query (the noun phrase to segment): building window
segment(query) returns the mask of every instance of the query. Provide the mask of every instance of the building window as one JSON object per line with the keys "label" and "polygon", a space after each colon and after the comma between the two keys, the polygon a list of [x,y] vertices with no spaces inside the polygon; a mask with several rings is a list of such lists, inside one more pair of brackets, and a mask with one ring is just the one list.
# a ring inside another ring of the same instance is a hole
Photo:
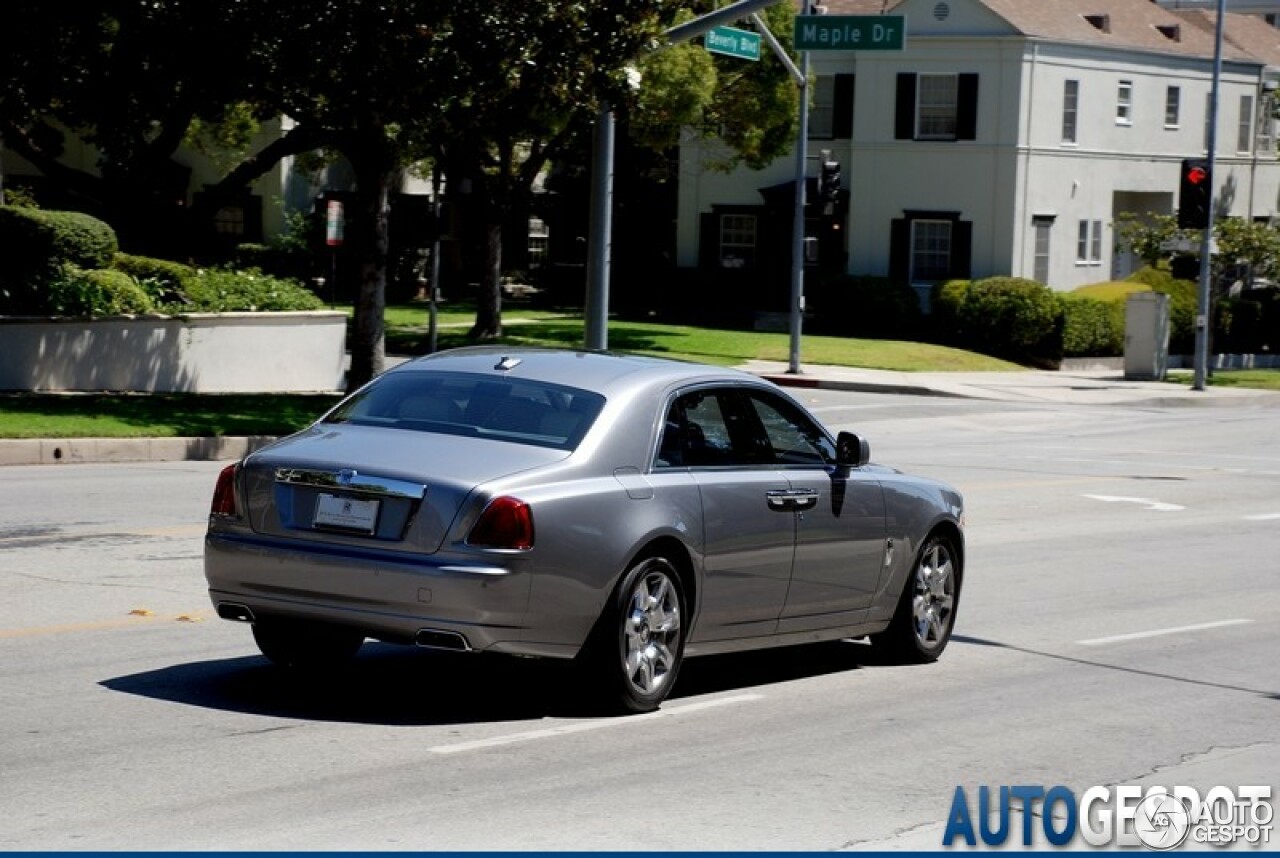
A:
{"label": "building window", "polygon": [[1064,85],[1063,102],[1062,143],[1073,144],[1077,143],[1077,131],[1079,84],[1079,80],[1065,80]]}
{"label": "building window", "polygon": [[1213,120],[1213,96],[1212,91],[1206,94],[1205,107],[1205,119],[1203,148],[1206,153],[1209,151]]}
{"label": "building window", "polygon": [[910,280],[914,282],[943,280],[949,277],[951,272],[952,236],[952,225],[950,221],[916,220],[911,223],[911,261]]}
{"label": "building window", "polygon": [[1166,128],[1173,129],[1178,127],[1180,123],[1180,87],[1176,86],[1168,86],[1166,92],[1165,117],[1164,123]]}
{"label": "building window", "polygon": [[244,208],[238,205],[228,205],[219,209],[213,219],[214,231],[221,235],[242,236],[246,235],[246,220]]}
{"label": "building window", "polygon": [[835,98],[835,77],[831,75],[820,75],[815,78],[813,97],[809,115],[808,137],[818,139],[829,139],[833,137]]}
{"label": "building window", "polygon": [[1038,283],[1047,284],[1050,276],[1050,256],[1052,227],[1054,222],[1052,216],[1033,216],[1034,240],[1034,258],[1033,277]]}
{"label": "building window", "polygon": [[1253,146],[1253,95],[1248,95],[1240,95],[1237,147],[1237,152],[1242,153],[1252,152]]}
{"label": "building window", "polygon": [[917,139],[955,139],[957,114],[958,76],[953,74],[923,74],[919,76],[917,98]]}
{"label": "building window", "polygon": [[1102,220],[1079,220],[1078,225],[1077,264],[1100,265],[1102,261]]}
{"label": "building window", "polygon": [[753,215],[725,214],[720,216],[720,266],[724,268],[737,269],[753,267],[756,255],[757,218]]}
{"label": "building window", "polygon": [[1121,80],[1118,85],[1117,97],[1116,124],[1132,125],[1132,105],[1133,85],[1131,80]]}

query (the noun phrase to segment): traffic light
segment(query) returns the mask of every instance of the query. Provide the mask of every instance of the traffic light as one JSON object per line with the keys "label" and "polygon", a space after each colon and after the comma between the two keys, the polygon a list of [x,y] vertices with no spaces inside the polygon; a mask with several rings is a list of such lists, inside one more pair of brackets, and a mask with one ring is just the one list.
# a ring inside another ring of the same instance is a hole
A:
{"label": "traffic light", "polygon": [[840,163],[832,159],[829,152],[824,151],[821,164],[819,186],[819,197],[824,203],[833,204],[838,202],[841,186]]}
{"label": "traffic light", "polygon": [[1209,226],[1211,217],[1212,183],[1207,160],[1201,159],[1183,159],[1181,167],[1178,215],[1178,227],[1189,229],[1203,229]]}

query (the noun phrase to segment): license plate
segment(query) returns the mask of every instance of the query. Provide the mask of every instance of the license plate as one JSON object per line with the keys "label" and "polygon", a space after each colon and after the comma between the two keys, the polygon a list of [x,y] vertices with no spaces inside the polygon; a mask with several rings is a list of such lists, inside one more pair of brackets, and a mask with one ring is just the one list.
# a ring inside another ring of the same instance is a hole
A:
{"label": "license plate", "polygon": [[333,528],[369,534],[375,531],[380,505],[380,500],[359,500],[321,493],[318,498],[313,524],[317,527]]}

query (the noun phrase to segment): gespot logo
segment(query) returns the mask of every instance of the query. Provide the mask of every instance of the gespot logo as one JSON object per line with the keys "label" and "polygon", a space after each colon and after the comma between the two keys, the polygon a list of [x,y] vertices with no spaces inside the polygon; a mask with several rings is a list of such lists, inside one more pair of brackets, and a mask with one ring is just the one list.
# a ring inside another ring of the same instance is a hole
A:
{"label": "gespot logo", "polygon": [[[1254,847],[1269,846],[1274,815],[1271,786],[1212,787],[1202,796],[1196,788],[1128,785],[1089,787],[1079,798],[1065,786],[1020,785],[978,788],[976,806],[972,805],[963,787],[956,788],[941,845],[949,846],[960,841],[969,846],[1000,846],[1019,834],[1022,846],[1068,846],[1078,839],[1092,847],[1143,846],[1160,852],[1186,845],[1220,847],[1238,843]],[[1021,822],[1014,831],[1013,812],[1021,813]]]}

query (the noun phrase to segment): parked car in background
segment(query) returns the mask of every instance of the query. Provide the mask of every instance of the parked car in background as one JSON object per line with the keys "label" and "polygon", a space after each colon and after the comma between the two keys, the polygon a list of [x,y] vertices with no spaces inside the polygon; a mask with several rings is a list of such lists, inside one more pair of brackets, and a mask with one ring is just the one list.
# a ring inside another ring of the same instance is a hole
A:
{"label": "parked car in background", "polygon": [[646,357],[568,351],[473,348],[440,353],[402,364],[370,382],[304,430],[225,468],[217,480],[206,537],[205,569],[212,601],[221,617],[250,623],[260,652],[277,664],[306,669],[352,656],[366,638],[430,648],[578,660],[599,700],[625,712],[655,710],[672,689],[684,657],[863,635],[902,661],[928,662],[943,653],[953,629],[964,574],[963,499],[952,487],[870,463],[868,442],[850,432],[834,437],[794,399],[770,382],[734,370]]}

